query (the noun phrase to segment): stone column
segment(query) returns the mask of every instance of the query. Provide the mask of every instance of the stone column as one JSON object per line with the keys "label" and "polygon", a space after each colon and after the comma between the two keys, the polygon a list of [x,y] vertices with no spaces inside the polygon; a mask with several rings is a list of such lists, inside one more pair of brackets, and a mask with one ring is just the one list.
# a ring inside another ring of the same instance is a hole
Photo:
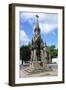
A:
{"label": "stone column", "polygon": [[33,49],[31,52],[31,63],[33,60]]}
{"label": "stone column", "polygon": [[44,62],[46,65],[47,61],[47,53],[45,49],[44,51]]}
{"label": "stone column", "polygon": [[44,61],[44,57],[43,50],[41,50],[41,61],[43,62]]}
{"label": "stone column", "polygon": [[37,61],[36,50],[34,50],[33,59],[33,61]]}
{"label": "stone column", "polygon": [[52,60],[50,54],[49,55],[49,64],[53,63],[52,62]]}

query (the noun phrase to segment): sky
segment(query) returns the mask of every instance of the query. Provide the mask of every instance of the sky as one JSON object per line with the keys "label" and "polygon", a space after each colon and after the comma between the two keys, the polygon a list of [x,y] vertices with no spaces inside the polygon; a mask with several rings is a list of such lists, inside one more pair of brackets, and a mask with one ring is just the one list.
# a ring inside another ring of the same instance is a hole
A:
{"label": "sky", "polygon": [[29,45],[27,44],[31,43],[34,32],[35,25],[36,21],[36,15],[40,16],[39,17],[39,25],[41,32],[41,38],[42,38],[45,43],[46,41],[47,46],[54,45],[55,45],[57,49],[58,45],[58,14],[54,13],[36,13],[32,12],[34,13],[30,12],[21,12],[23,11],[19,12],[19,24],[20,36],[20,40],[19,41],[20,47],[23,45]]}

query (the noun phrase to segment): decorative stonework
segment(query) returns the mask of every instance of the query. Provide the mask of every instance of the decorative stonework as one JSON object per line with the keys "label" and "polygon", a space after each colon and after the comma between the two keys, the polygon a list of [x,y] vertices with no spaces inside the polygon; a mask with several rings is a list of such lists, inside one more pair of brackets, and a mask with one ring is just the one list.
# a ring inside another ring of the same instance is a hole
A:
{"label": "decorative stonework", "polygon": [[44,68],[42,69],[46,68],[47,64],[51,63],[51,57],[47,48],[47,47],[46,43],[44,43],[41,37],[41,34],[39,33],[41,33],[39,25],[39,17],[40,16],[36,15],[36,21],[34,31],[34,35],[32,39],[32,43],[31,52],[31,65],[33,69],[40,69]]}

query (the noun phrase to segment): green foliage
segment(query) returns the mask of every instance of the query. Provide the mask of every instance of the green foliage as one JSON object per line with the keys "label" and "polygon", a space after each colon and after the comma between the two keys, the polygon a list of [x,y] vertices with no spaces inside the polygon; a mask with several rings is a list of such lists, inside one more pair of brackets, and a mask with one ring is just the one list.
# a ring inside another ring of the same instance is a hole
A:
{"label": "green foliage", "polygon": [[51,58],[56,58],[58,55],[58,49],[55,49],[57,48],[53,45],[49,47],[48,48],[49,52],[51,56]]}
{"label": "green foliage", "polygon": [[[31,52],[30,47],[31,49],[31,45],[30,44],[26,46],[22,46],[20,49],[20,59],[22,60],[22,64],[24,60],[25,62],[30,60]],[[50,54],[51,58],[56,58],[58,55],[58,49],[55,49],[57,48],[53,45],[51,46],[49,46],[47,47]]]}
{"label": "green foliage", "polygon": [[30,60],[30,56],[31,54],[30,49],[30,45],[26,46],[22,46],[20,49],[20,58],[22,61],[26,61],[25,62]]}

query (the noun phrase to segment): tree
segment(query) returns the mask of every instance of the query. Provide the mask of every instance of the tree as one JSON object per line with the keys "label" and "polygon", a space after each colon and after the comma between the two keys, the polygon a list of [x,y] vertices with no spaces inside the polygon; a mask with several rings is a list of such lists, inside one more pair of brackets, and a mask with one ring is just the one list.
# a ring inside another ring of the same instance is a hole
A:
{"label": "tree", "polygon": [[22,61],[22,65],[24,60],[25,63],[26,62],[30,60],[30,53],[31,55],[30,48],[30,43],[29,45],[23,46],[20,48],[20,58]]}
{"label": "tree", "polygon": [[49,46],[48,49],[49,52],[51,56],[51,58],[56,58],[58,55],[58,49],[56,49],[55,45],[51,45],[53,46]]}

